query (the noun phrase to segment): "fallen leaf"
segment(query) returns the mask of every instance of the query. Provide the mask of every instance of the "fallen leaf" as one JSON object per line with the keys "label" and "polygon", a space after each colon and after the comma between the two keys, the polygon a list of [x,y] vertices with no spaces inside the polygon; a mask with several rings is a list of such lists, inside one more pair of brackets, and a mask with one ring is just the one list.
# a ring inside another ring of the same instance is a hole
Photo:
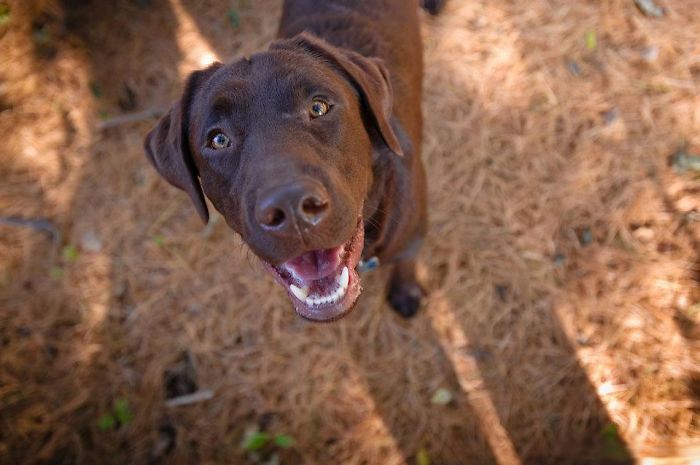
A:
{"label": "fallen leaf", "polygon": [[622,461],[629,458],[629,454],[625,445],[620,439],[617,426],[613,423],[608,423],[603,429],[601,433],[603,437],[605,455],[609,458]]}
{"label": "fallen leaf", "polygon": [[417,452],[416,457],[416,464],[419,465],[431,465],[431,463],[429,455],[427,451],[423,448],[422,448]]}
{"label": "fallen leaf", "polygon": [[451,402],[453,398],[452,393],[448,389],[444,388],[439,388],[434,394],[431,400],[432,403],[436,405],[446,405]]}
{"label": "fallen leaf", "polygon": [[0,25],[3,25],[10,21],[10,9],[9,5],[2,3],[4,4],[0,4]]}
{"label": "fallen leaf", "polygon": [[90,81],[89,84],[89,88],[91,92],[92,95],[96,98],[100,98],[102,95],[102,91],[100,85],[95,81]]}
{"label": "fallen leaf", "polygon": [[250,452],[259,450],[267,444],[270,438],[268,434],[264,432],[259,431],[253,428],[250,428],[245,432],[244,437],[241,443],[241,448],[246,451]]}
{"label": "fallen leaf", "polygon": [[591,51],[595,51],[597,48],[597,35],[595,31],[593,30],[588,30],[585,34],[585,40],[586,48]]}
{"label": "fallen leaf", "polygon": [[50,269],[50,276],[55,279],[60,279],[64,274],[64,270],[60,267],[55,266]]}
{"label": "fallen leaf", "polygon": [[278,446],[279,447],[286,449],[292,447],[295,443],[295,441],[291,436],[282,434],[277,434],[273,439],[274,444]]}
{"label": "fallen leaf", "polygon": [[614,107],[609,110],[604,112],[603,115],[603,119],[605,124],[608,125],[612,124],[614,121],[618,119],[619,115],[619,109],[616,107]]}
{"label": "fallen leaf", "polygon": [[567,69],[571,75],[579,77],[582,73],[582,70],[580,66],[577,62],[573,60],[569,60],[567,63]]}
{"label": "fallen leaf", "polygon": [[115,401],[114,406],[114,413],[117,420],[119,421],[120,425],[126,425],[130,424],[133,420],[134,415],[130,407],[127,399],[123,398],[120,398]]}
{"label": "fallen leaf", "polygon": [[84,233],[81,238],[81,248],[89,252],[99,252],[102,248],[102,242],[99,236],[93,231],[91,230]]}
{"label": "fallen leaf", "polygon": [[101,416],[98,420],[98,427],[101,431],[105,431],[113,429],[116,425],[116,421],[114,417],[110,414],[106,414]]}
{"label": "fallen leaf", "polygon": [[641,51],[640,55],[643,60],[649,63],[652,63],[656,61],[658,57],[660,52],[659,47],[655,45],[650,46],[646,47]]}
{"label": "fallen leaf", "polygon": [[232,8],[228,12],[228,17],[232,27],[237,28],[240,26],[240,18],[236,10]]}
{"label": "fallen leaf", "polygon": [[677,172],[696,171],[700,171],[700,156],[693,154],[689,154],[683,150],[679,150],[674,154],[672,158],[671,163],[673,167]]}
{"label": "fallen leaf", "polygon": [[79,254],[77,248],[74,246],[69,244],[69,245],[64,246],[64,247],[62,251],[62,255],[65,261],[69,262],[73,262],[77,259]]}
{"label": "fallen leaf", "polygon": [[566,261],[566,255],[560,252],[558,252],[553,256],[553,261],[556,266],[561,266],[565,265]]}
{"label": "fallen leaf", "polygon": [[579,236],[579,241],[582,246],[586,246],[590,244],[593,240],[593,234],[590,228],[586,227],[581,232]]}
{"label": "fallen leaf", "polygon": [[158,234],[153,237],[153,241],[157,246],[162,247],[165,243],[165,236],[161,234]]}
{"label": "fallen leaf", "polygon": [[659,6],[652,0],[634,0],[635,4],[641,12],[648,16],[657,17],[661,17],[665,15],[665,9]]}

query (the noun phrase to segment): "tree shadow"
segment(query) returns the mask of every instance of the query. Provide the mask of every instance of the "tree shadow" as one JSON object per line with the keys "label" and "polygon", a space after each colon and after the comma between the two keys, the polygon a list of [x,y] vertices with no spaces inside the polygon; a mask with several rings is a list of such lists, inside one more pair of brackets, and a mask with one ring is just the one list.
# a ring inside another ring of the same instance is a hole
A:
{"label": "tree shadow", "polygon": [[[178,23],[166,3],[141,0],[110,2],[67,0],[59,3],[48,3],[32,19],[34,76],[39,83],[63,78],[66,62],[81,66],[66,87],[78,87],[72,98],[84,97],[81,86],[89,87],[92,99],[82,99],[78,117],[72,100],[63,111],[65,126],[58,131],[66,135],[57,145],[61,179],[69,180],[59,203],[49,199],[51,191],[38,201],[38,209],[57,225],[63,240],[49,251],[42,240],[25,240],[29,260],[22,271],[21,283],[10,288],[12,311],[3,314],[3,383],[9,394],[3,401],[2,430],[7,433],[8,446],[0,449],[0,456],[7,454],[8,463],[42,463],[61,464],[92,463],[97,457],[101,463],[155,463],[172,450],[176,434],[169,426],[168,416],[150,408],[148,402],[165,395],[152,387],[162,388],[164,371],[140,376],[137,347],[129,336],[129,320],[134,309],[133,289],[139,287],[138,276],[124,272],[119,251],[129,247],[127,238],[113,230],[133,221],[136,243],[147,234],[145,225],[133,220],[143,206],[123,200],[133,195],[148,195],[144,162],[129,155],[128,150],[109,152],[104,147],[105,136],[96,129],[95,120],[168,102],[175,93],[180,80],[175,69],[163,70],[150,64],[165,59],[178,64],[182,55],[174,40]],[[154,27],[173,39],[155,47],[142,41],[138,31]],[[138,61],[121,57],[125,48],[139,55]],[[134,392],[150,388],[157,391],[138,399]],[[167,446],[155,455],[155,445],[169,440]],[[76,118],[89,128],[75,129]],[[62,70],[58,77],[50,75],[50,69]],[[25,209],[21,215],[32,217],[33,211]],[[115,410],[119,404],[126,405],[118,415]],[[179,353],[173,352],[171,360],[174,365]],[[140,128],[132,137],[142,138]],[[68,150],[80,151],[80,155],[68,154]],[[103,187],[117,184],[112,191]],[[57,97],[55,105],[65,105]]]}
{"label": "tree shadow", "polygon": [[356,330],[348,336],[347,349],[374,403],[376,409],[406,464],[420,463],[417,456],[424,449],[432,463],[439,465],[470,463],[489,464],[501,463],[492,449],[492,432],[485,430],[484,417],[474,409],[470,393],[463,389],[464,380],[457,374],[454,359],[447,354],[443,336],[431,325],[425,312],[410,321],[403,320],[390,309],[385,299],[385,291],[389,268],[365,274],[362,281],[366,287],[356,312],[361,313],[361,324],[352,326]]}

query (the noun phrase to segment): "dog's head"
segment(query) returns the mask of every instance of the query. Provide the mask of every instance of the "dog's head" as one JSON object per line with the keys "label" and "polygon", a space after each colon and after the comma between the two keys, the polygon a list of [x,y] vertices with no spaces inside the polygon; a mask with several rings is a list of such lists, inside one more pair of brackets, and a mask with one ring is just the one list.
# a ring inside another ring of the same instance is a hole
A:
{"label": "dog's head", "polygon": [[402,156],[401,147],[390,124],[392,96],[387,70],[380,61],[336,48],[313,36],[303,34],[294,38],[275,42],[267,51],[228,65],[216,64],[190,75],[182,97],[147,136],[145,143],[147,156],[162,176],[172,184],[188,193],[203,221],[209,220],[204,194],[286,289],[297,312],[308,320],[327,321],[341,317],[351,309],[360,294],[360,281],[356,270],[363,248],[363,205],[373,181],[372,170],[374,154],[394,152],[392,156]]}

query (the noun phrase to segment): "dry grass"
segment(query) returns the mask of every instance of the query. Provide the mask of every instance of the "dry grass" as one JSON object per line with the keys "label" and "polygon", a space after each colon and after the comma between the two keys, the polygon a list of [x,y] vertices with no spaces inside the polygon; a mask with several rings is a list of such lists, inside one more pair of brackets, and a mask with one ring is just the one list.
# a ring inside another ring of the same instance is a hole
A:
{"label": "dry grass", "polygon": [[[52,2],[13,2],[10,23],[0,26],[0,211],[4,217],[49,218],[62,231],[59,244],[31,229],[0,224],[0,463],[204,463],[249,463],[239,446],[245,428],[254,424],[295,437],[297,445],[281,454],[284,464],[414,464],[417,451],[425,448],[434,464],[529,463],[601,463],[627,447],[638,460],[655,456],[680,465],[700,456],[700,290],[698,286],[700,187],[694,175],[675,173],[667,159],[679,148],[700,152],[700,1],[662,0],[668,14],[660,20],[643,17],[631,0],[581,1],[453,0],[440,18],[424,18],[426,69],[424,154],[430,179],[431,227],[420,270],[432,292],[421,315],[408,322],[398,319],[382,300],[385,271],[366,277],[367,289],[357,310],[336,325],[311,325],[294,316],[280,288],[262,276],[255,259],[217,217],[203,230],[187,198],[160,181],[141,153],[141,140],[153,120],[97,131],[100,116],[161,107],[176,95],[185,73],[216,56],[228,59],[262,48],[274,36],[280,1],[168,0],[101,2],[65,11]],[[99,431],[98,420],[118,398],[128,398],[134,420],[117,430]],[[193,390],[212,390],[213,399],[181,407],[165,407],[166,398]],[[441,387],[454,395],[449,406],[434,405],[430,398]],[[225,13],[232,7],[239,12],[240,26],[233,29]],[[596,49],[586,46],[587,31],[596,31]],[[66,244],[76,246],[77,258],[61,252]]]}

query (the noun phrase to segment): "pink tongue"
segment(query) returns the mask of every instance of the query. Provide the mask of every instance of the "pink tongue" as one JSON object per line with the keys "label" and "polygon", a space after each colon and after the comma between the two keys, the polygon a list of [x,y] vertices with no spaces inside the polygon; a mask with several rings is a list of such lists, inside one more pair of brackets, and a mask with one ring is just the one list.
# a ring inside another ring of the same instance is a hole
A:
{"label": "pink tongue", "polygon": [[312,251],[305,253],[283,264],[283,267],[291,271],[298,277],[304,280],[318,280],[328,276],[335,272],[339,268],[341,261],[341,246],[336,248]]}

